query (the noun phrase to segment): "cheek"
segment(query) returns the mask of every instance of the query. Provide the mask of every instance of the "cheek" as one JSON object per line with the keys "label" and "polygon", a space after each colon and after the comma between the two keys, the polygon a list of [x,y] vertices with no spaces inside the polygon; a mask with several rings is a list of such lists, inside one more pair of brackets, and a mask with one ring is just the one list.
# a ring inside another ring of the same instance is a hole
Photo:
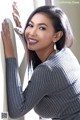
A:
{"label": "cheek", "polygon": [[45,40],[53,41],[53,35],[49,33],[48,33],[44,36],[45,38]]}
{"label": "cheek", "polygon": [[48,32],[42,32],[41,34],[41,32],[37,34],[40,36],[44,38],[47,38],[48,39],[52,37],[52,33],[51,33],[47,31]]}

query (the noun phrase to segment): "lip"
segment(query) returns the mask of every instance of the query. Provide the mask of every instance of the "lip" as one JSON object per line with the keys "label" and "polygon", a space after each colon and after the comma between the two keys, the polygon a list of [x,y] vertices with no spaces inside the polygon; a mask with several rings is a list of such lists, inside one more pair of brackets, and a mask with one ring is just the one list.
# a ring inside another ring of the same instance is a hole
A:
{"label": "lip", "polygon": [[39,41],[33,38],[28,38],[28,43],[31,45],[33,45],[37,43]]}

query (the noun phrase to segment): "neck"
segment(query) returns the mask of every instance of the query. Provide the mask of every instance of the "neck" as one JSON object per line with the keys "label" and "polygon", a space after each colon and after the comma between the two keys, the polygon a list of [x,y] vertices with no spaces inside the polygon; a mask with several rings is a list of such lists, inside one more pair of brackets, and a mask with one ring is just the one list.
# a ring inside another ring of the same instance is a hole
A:
{"label": "neck", "polygon": [[49,57],[54,55],[56,52],[55,48],[54,50],[48,51],[36,51],[36,53],[39,58],[42,62],[46,61]]}

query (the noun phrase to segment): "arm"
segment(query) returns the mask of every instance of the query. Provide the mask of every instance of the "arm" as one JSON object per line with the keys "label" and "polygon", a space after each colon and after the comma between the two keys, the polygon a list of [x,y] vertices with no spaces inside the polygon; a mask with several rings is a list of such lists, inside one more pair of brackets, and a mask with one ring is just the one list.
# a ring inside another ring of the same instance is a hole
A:
{"label": "arm", "polygon": [[8,109],[10,117],[14,117],[13,118],[22,116],[28,112],[35,106],[36,106],[41,99],[47,94],[48,90],[49,86],[48,88],[49,82],[45,82],[49,80],[47,75],[50,74],[49,70],[45,67],[38,67],[34,72],[28,85],[25,90],[26,91],[22,91],[18,69],[18,67],[15,56],[14,55],[13,47],[12,45],[10,36],[7,22],[5,20],[2,26],[2,37],[4,45],[5,50],[6,62],[6,77],[7,91],[8,105]]}
{"label": "arm", "polygon": [[18,65],[17,67],[16,59],[12,59],[14,58],[10,59],[6,59],[6,67],[7,75],[6,73],[7,77],[7,85],[8,101],[8,107],[10,116],[14,118],[17,117],[19,117],[25,114],[30,111],[33,107],[37,105],[40,100],[48,93],[49,83],[50,82],[46,82],[49,80],[48,77],[45,77],[49,74],[49,70],[45,67],[38,67],[34,72],[32,76],[30,81],[29,81],[28,85],[25,90],[26,91],[22,91],[18,70]]}

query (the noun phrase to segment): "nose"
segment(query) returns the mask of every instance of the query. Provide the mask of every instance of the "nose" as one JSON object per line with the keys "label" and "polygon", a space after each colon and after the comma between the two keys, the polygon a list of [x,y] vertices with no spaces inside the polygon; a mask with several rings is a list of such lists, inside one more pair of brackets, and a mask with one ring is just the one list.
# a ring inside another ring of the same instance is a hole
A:
{"label": "nose", "polygon": [[30,29],[28,33],[29,33],[30,36],[36,36],[37,34],[37,29],[34,27]]}

